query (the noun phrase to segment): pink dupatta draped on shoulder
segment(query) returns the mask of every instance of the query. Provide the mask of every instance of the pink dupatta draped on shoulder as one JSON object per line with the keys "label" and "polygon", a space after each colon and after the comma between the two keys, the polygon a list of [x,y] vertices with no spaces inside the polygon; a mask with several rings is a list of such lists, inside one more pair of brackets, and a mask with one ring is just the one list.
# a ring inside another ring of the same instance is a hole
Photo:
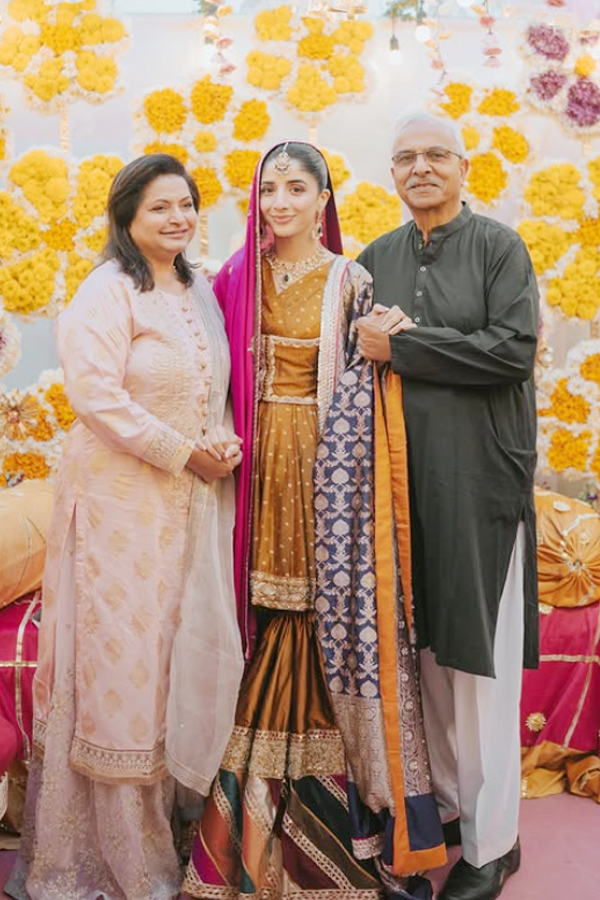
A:
{"label": "pink dupatta draped on shoulder", "polygon": [[[225,327],[230,346],[231,364],[231,392],[235,431],[242,438],[244,455],[237,474],[236,517],[234,536],[234,571],[238,618],[246,657],[251,656],[254,640],[254,628],[250,610],[248,593],[253,463],[257,389],[258,360],[255,355],[255,337],[259,331],[261,286],[260,279],[261,251],[270,245],[273,236],[269,234],[261,240],[260,223],[260,181],[264,163],[271,151],[286,143],[281,141],[265,153],[256,170],[251,191],[245,244],[222,267],[213,286],[225,319]],[[342,254],[342,243],[332,186],[329,178],[330,197],[324,214],[322,243],[335,254]]]}

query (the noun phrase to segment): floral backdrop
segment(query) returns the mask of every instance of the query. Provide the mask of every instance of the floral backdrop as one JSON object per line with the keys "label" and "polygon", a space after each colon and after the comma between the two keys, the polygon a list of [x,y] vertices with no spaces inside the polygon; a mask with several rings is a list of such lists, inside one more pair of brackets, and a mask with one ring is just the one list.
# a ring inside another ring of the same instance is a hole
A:
{"label": "floral backdrop", "polygon": [[276,140],[296,137],[318,143],[331,167],[346,250],[352,256],[378,235],[397,226],[405,216],[389,176],[389,148],[394,119],[410,108],[424,108],[455,121],[462,132],[471,162],[464,195],[474,209],[516,227],[530,250],[544,300],[538,366],[540,481],[594,496],[600,473],[600,22],[582,14],[583,0],[543,0],[521,4],[470,0],[305,0],[295,3],[245,3],[255,10],[242,14],[222,0],[198,0],[196,15],[119,15],[119,3],[100,1],[7,0],[0,9],[0,488],[24,478],[52,478],[73,416],[65,396],[52,333],[53,322],[97,260],[105,236],[104,209],[110,182],[123,163],[139,154],[163,151],[179,156],[196,178],[202,197],[199,233],[191,254],[211,273],[242,242],[252,173],[263,150]]}

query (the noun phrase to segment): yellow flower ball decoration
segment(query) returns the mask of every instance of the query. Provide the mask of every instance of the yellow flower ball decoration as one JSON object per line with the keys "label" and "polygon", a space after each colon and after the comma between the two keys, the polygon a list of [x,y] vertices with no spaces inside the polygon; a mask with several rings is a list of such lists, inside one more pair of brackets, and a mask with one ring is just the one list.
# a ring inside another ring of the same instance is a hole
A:
{"label": "yellow flower ball decoration", "polygon": [[536,216],[557,216],[563,220],[579,218],[582,214],[585,200],[585,194],[580,184],[581,174],[575,165],[568,163],[559,163],[547,167],[533,175],[524,193],[524,197]]}
{"label": "yellow flower ball decoration", "polygon": [[549,467],[558,474],[570,469],[576,472],[586,472],[592,434],[589,430],[584,430],[579,434],[575,434],[564,428],[558,428],[553,432],[547,456]]}
{"label": "yellow flower ball decoration", "polygon": [[67,210],[67,199],[70,189],[68,166],[63,158],[51,156],[44,151],[32,150],[24,155],[12,167],[9,174],[12,181],[20,187],[25,197],[35,208],[41,222],[46,224],[64,215]]}
{"label": "yellow flower ball decoration", "polygon": [[517,164],[525,162],[530,152],[530,146],[525,136],[518,131],[508,126],[500,126],[493,129],[492,147],[499,151],[506,160],[512,163]]}
{"label": "yellow flower ball decoration", "polygon": [[104,212],[111,181],[123,164],[118,157],[101,155],[82,161],[78,170],[61,155],[41,150],[33,150],[19,158],[9,170],[8,191],[0,192],[0,253],[7,262],[0,269],[0,301],[8,311],[22,315],[40,312],[46,315],[55,315],[69,300],[85,276],[91,269],[104,242]]}
{"label": "yellow flower ball decoration", "polygon": [[233,95],[233,86],[214,82],[210,75],[206,75],[195,84],[191,93],[191,111],[200,124],[213,124],[224,119]]}
{"label": "yellow flower ball decoration", "polygon": [[463,140],[465,145],[465,149],[469,152],[477,148],[481,141],[481,135],[478,129],[473,126],[466,125],[461,129]]}
{"label": "yellow flower ball decoration", "polygon": [[[511,116],[522,108],[514,92],[503,88],[482,90],[465,82],[453,81],[444,88],[436,103],[437,108],[457,122],[460,126],[466,150],[469,155],[470,167],[465,186],[470,198],[485,207],[499,202],[515,174],[511,167],[525,163],[531,155],[531,147],[524,134],[507,121],[494,125],[494,117],[509,120]],[[480,151],[473,155],[474,150]]]}
{"label": "yellow flower ball decoration", "polygon": [[570,317],[576,317],[588,321],[594,319],[600,308],[600,292],[598,288],[600,276],[600,249],[591,247],[585,247],[578,251],[573,262],[566,266],[563,273],[550,281],[546,294],[546,302],[551,306],[560,307],[563,313]]}
{"label": "yellow flower ball decoration", "polygon": [[568,388],[568,378],[564,377],[557,380],[556,385],[550,397],[550,406],[539,410],[539,417],[553,416],[561,422],[571,424],[586,424],[590,411],[590,403],[583,397],[571,393]]}
{"label": "yellow flower ball decoration", "polygon": [[252,86],[274,92],[280,92],[294,110],[312,120],[341,99],[356,98],[364,95],[366,88],[365,68],[359,58],[374,31],[371,23],[353,20],[337,24],[322,16],[313,14],[300,17],[291,14],[290,6],[285,5],[272,10],[259,12],[254,20],[258,39],[267,43],[276,42],[277,53],[265,53],[263,49],[252,50],[247,56],[247,80]]}
{"label": "yellow flower ball decoration", "polygon": [[246,150],[235,150],[226,155],[225,160],[225,173],[228,180],[232,187],[244,190],[248,190],[252,184],[253,176],[261,156],[260,151]]}
{"label": "yellow flower ball decoration", "polygon": [[597,478],[600,473],[600,340],[595,339],[580,342],[569,350],[564,367],[550,370],[538,383],[539,448],[540,464],[543,469],[577,477]]}
{"label": "yellow flower ball decoration", "polygon": [[340,224],[343,235],[353,238],[362,245],[366,245],[380,235],[395,228],[400,224],[401,216],[401,204],[398,196],[387,191],[382,186],[367,182],[362,182],[357,185],[355,191],[345,196],[339,207],[339,214]]}
{"label": "yellow flower ball decoration", "polygon": [[251,86],[270,91],[280,90],[283,80],[292,72],[293,64],[291,60],[283,56],[274,55],[255,50],[249,53],[246,58],[247,68],[247,81]]}
{"label": "yellow flower ball decoration", "polygon": [[374,28],[371,22],[356,19],[352,20],[345,20],[338,26],[333,35],[334,40],[336,45],[342,45],[349,48],[352,53],[358,56],[364,51],[366,42],[372,38],[374,34]]}
{"label": "yellow flower ball decoration", "polygon": [[337,92],[322,75],[318,69],[310,65],[300,65],[298,69],[297,80],[288,91],[286,96],[291,105],[297,108],[300,112],[309,113],[317,113],[336,103],[338,98]]}
{"label": "yellow flower ball decoration", "polygon": [[478,112],[482,115],[500,117],[507,117],[518,111],[520,107],[517,96],[513,91],[500,88],[496,88],[487,92],[481,101],[478,106]]}
{"label": "yellow flower ball decoration", "polygon": [[101,16],[97,10],[97,0],[52,3],[33,0],[13,0],[8,5],[8,16],[17,24],[6,27],[0,39],[0,63],[10,75],[21,80],[26,89],[26,98],[30,104],[45,111],[56,111],[74,99],[84,99],[91,102],[100,102],[113,95],[117,87],[118,67],[115,56],[124,47],[127,34],[123,23],[113,16]]}
{"label": "yellow flower ball decoration", "polygon": [[255,26],[258,37],[262,41],[289,41],[292,36],[292,28],[290,23],[292,16],[292,9],[288,6],[284,5],[272,10],[265,10],[258,13],[255,19]]}
{"label": "yellow flower ball decoration", "polygon": [[471,85],[459,82],[450,82],[444,89],[444,93],[449,100],[439,103],[440,108],[445,111],[447,115],[456,120],[460,118],[468,112],[470,108],[473,89]]}
{"label": "yellow flower ball decoration", "polygon": [[302,21],[309,33],[305,37],[301,38],[297,45],[297,51],[298,57],[313,60],[328,60],[333,55],[335,48],[335,40],[333,36],[324,33],[325,21],[322,19],[306,16]]}
{"label": "yellow flower ball decoration", "polygon": [[144,146],[144,154],[148,155],[158,153],[168,154],[177,157],[184,166],[188,163],[190,154],[188,148],[178,143],[161,142],[157,140],[149,143]]}
{"label": "yellow flower ball decoration", "polygon": [[508,176],[502,165],[501,161],[492,151],[472,156],[470,160],[470,166],[467,178],[467,186],[473,196],[485,203],[489,203],[498,198],[507,186]]}
{"label": "yellow flower ball decoration", "polygon": [[42,372],[38,382],[26,391],[12,391],[0,393],[0,437],[2,441],[2,461],[0,465],[0,472],[4,485],[30,479],[50,479],[55,476],[61,455],[63,442],[75,419],[75,415],[65,395],[60,369]]}
{"label": "yellow flower ball decoration", "polygon": [[574,71],[578,76],[587,78],[596,70],[598,63],[591,54],[584,54],[576,59],[574,67]]}
{"label": "yellow flower ball decoration", "polygon": [[248,142],[262,138],[266,134],[271,122],[271,118],[268,111],[267,104],[262,100],[254,99],[242,102],[239,111],[234,118],[233,123],[233,135],[234,139],[244,142]]}
{"label": "yellow flower ball decoration", "polygon": [[552,269],[573,243],[572,235],[559,226],[549,224],[542,220],[524,220],[518,225],[517,230],[528,247],[536,275],[543,275],[547,270]]}
{"label": "yellow flower ball decoration", "polygon": [[322,152],[326,160],[329,169],[334,190],[337,193],[345,182],[350,178],[351,172],[344,158],[341,154],[330,152],[323,148]]}
{"label": "yellow flower ball decoration", "polygon": [[217,148],[218,142],[217,136],[214,132],[204,129],[197,132],[193,140],[194,146],[199,153],[209,153],[213,151]]}
{"label": "yellow flower ball decoration", "polygon": [[198,166],[192,170],[191,174],[195,181],[200,193],[201,201],[201,208],[205,209],[214,205],[221,197],[223,193],[223,187],[214,169],[207,166]]}
{"label": "yellow flower ball decoration", "polygon": [[171,88],[167,88],[151,92],[144,98],[143,109],[146,120],[152,129],[159,134],[171,134],[180,130],[186,122],[188,115],[188,107],[182,94]]}

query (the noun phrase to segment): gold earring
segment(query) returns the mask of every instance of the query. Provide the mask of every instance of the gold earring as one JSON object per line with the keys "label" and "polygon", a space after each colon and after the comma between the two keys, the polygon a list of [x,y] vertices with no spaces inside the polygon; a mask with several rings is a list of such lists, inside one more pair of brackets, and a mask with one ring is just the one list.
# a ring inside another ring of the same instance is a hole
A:
{"label": "gold earring", "polygon": [[322,221],[323,215],[322,211],[318,211],[317,218],[315,224],[311,232],[311,237],[315,240],[319,242],[323,234],[323,228]]}

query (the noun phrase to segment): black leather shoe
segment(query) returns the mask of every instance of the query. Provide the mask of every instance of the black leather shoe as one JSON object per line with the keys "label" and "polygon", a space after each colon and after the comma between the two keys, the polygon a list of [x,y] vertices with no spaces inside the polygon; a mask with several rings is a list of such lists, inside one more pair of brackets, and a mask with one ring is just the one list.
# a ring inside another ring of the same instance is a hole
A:
{"label": "black leather shoe", "polygon": [[462,842],[461,837],[460,822],[460,818],[456,818],[448,822],[443,823],[442,827],[444,839],[447,847],[460,846]]}
{"label": "black leather shoe", "polygon": [[520,868],[520,843],[518,838],[513,848],[503,856],[479,868],[472,866],[462,858],[454,865],[442,890],[438,896],[438,900],[495,900],[500,894],[506,879]]}

